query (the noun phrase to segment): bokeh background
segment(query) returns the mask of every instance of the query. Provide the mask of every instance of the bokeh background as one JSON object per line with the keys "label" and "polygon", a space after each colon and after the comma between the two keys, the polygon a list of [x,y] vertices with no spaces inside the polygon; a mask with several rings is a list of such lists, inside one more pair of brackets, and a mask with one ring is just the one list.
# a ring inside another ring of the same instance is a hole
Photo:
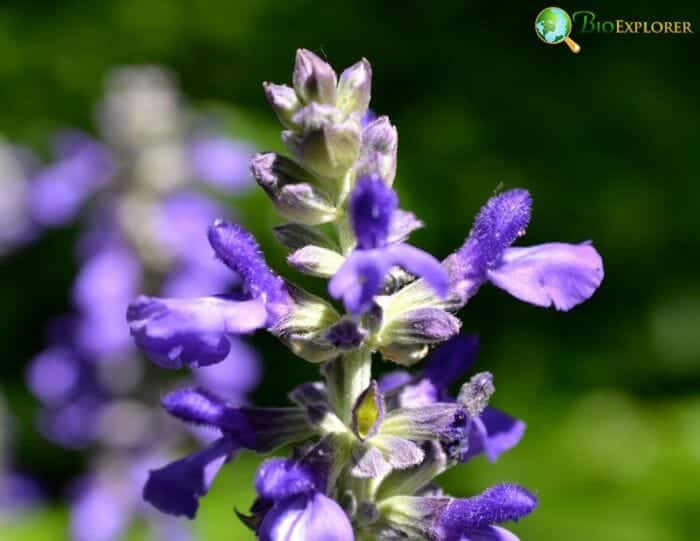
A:
{"label": "bokeh background", "polygon": [[[64,2],[4,0],[0,8],[0,134],[46,154],[51,133],[68,125],[94,132],[93,108],[103,89],[103,77],[110,69],[124,64],[155,63],[174,69],[192,103],[222,110],[231,134],[244,136],[262,148],[282,149],[274,116],[267,110],[260,82],[289,82],[295,49],[303,46],[327,57],[337,69],[367,56],[374,68],[373,109],[392,118],[400,133],[398,189],[404,207],[422,217],[429,227],[413,235],[414,243],[444,257],[463,241],[477,209],[496,189],[520,186],[531,190],[536,204],[525,244],[593,239],[605,262],[607,278],[592,300],[566,314],[534,308],[487,287],[463,310],[464,330],[481,335],[482,350],[477,367],[494,371],[498,390],[493,403],[525,419],[529,427],[523,443],[493,466],[480,459],[452,471],[441,480],[454,494],[470,495],[499,480],[517,481],[537,491],[542,505],[532,517],[512,528],[525,540],[691,541],[697,539],[700,473],[700,111],[697,36],[577,35],[582,54],[542,44],[533,33],[533,19],[543,4],[500,5],[488,2],[331,2],[254,0]],[[26,362],[41,349],[46,320],[68,309],[76,230],[69,227],[52,233],[0,261],[0,386],[15,416],[16,463],[42,480],[49,497],[47,505],[21,520],[0,525],[0,540],[64,540],[67,516],[60,499],[67,482],[82,468],[84,457],[46,444],[34,431],[36,404],[22,384]],[[220,477],[203,505],[197,526],[207,541],[250,539],[233,514],[234,507],[245,511],[253,497],[251,482],[257,458],[246,454]],[[281,404],[292,385],[315,375],[315,368],[293,357],[275,340],[257,335],[252,341],[264,354],[267,375],[254,397],[259,404]],[[284,269],[283,250],[275,244],[269,228],[279,221],[261,191],[236,200],[237,215],[259,238],[273,266],[316,288],[320,285]],[[595,9],[604,18],[689,20],[700,26],[697,4],[615,1],[599,7],[579,2],[564,9]]]}

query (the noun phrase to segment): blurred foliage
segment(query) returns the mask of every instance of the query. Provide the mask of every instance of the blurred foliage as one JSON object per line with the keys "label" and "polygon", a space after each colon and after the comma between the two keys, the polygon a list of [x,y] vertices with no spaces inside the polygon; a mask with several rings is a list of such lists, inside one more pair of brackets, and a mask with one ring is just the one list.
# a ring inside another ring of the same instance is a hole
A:
{"label": "blurred foliage", "polygon": [[[515,529],[525,539],[655,541],[696,539],[697,486],[700,481],[700,291],[697,279],[700,260],[700,152],[700,85],[696,36],[578,35],[583,52],[575,57],[563,46],[546,47],[533,35],[532,20],[543,4],[496,5],[484,2],[331,2],[250,0],[61,2],[6,0],[0,8],[0,100],[4,105],[0,130],[12,140],[45,150],[52,131],[65,125],[94,130],[92,114],[107,69],[127,63],[160,63],[178,72],[185,92],[198,105],[224,108],[231,132],[254,140],[260,147],[280,149],[274,118],[266,111],[260,81],[289,82],[295,48],[303,46],[324,54],[338,68],[366,55],[374,65],[374,109],[390,115],[401,135],[397,184],[403,207],[413,210],[429,225],[412,240],[442,257],[462,242],[480,205],[499,187],[525,186],[536,202],[526,242],[594,240],[606,263],[606,281],[591,301],[565,315],[524,305],[493,289],[485,289],[464,309],[464,330],[482,335],[482,353],[477,367],[494,371],[498,388],[494,404],[525,418],[530,428],[522,445],[491,467],[482,459],[451,472],[443,481],[455,494],[468,495],[502,479],[522,482],[540,494],[541,508]],[[80,456],[51,448],[32,432],[33,405],[21,384],[26,360],[41,349],[45,320],[68,309],[76,230],[58,231],[0,263],[0,334],[5,345],[0,380],[19,423],[18,464],[41,475],[55,496],[80,467]],[[247,456],[228,469],[204,504],[198,524],[208,541],[247,538],[231,509],[248,509],[255,458]],[[269,374],[256,396],[260,404],[280,404],[293,383],[315,376],[315,368],[295,359],[273,339],[258,335],[252,340],[265,354]],[[689,20],[700,25],[697,3],[620,0],[595,9],[606,18]],[[279,221],[260,192],[234,202],[243,221],[256,233],[276,268],[284,269],[283,251],[274,244],[269,227]],[[64,510],[54,507],[0,530],[2,540],[60,540],[66,519]]]}

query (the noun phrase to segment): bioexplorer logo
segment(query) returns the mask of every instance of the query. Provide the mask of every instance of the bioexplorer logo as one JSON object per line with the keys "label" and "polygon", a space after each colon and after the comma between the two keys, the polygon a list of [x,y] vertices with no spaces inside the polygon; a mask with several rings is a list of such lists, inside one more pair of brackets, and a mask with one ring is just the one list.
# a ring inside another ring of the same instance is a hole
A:
{"label": "bioexplorer logo", "polygon": [[538,37],[545,43],[551,45],[565,43],[573,53],[579,53],[582,49],[570,36],[574,29],[580,34],[649,34],[653,35],[676,34],[693,34],[694,32],[691,22],[686,20],[679,21],[661,20],[639,20],[622,18],[612,19],[606,19],[599,17],[594,11],[586,10],[575,11],[571,16],[564,10],[558,7],[548,7],[539,12],[535,20],[535,30]]}

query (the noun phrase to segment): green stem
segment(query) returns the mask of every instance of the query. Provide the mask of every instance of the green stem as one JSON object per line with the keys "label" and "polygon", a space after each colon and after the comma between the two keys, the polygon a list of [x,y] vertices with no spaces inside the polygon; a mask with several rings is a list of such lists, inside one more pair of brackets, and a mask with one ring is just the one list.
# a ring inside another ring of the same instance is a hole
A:
{"label": "green stem", "polygon": [[352,410],[359,395],[369,386],[371,379],[372,354],[370,349],[362,347],[336,359],[330,364],[326,372],[326,381],[331,403],[335,413],[348,427],[352,424]]}

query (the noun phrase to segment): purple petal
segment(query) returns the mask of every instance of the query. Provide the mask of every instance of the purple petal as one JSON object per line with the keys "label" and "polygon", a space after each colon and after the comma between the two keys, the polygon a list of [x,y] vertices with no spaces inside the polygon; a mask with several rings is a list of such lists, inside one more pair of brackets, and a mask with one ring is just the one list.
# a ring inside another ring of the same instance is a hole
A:
{"label": "purple petal", "polygon": [[429,379],[422,379],[413,384],[404,386],[399,395],[399,403],[400,407],[409,408],[419,408],[434,404],[441,400],[441,393]]}
{"label": "purple petal", "polygon": [[172,463],[160,469],[151,471],[143,490],[144,499],[161,511],[168,514],[193,518],[196,514],[199,504],[199,498],[207,493],[215,476],[222,465],[237,449],[231,438],[225,437],[216,441],[208,447],[183,459]]}
{"label": "purple petal", "polygon": [[398,209],[393,214],[386,243],[391,244],[403,242],[407,239],[412,232],[424,226],[423,222],[416,217],[413,213]]}
{"label": "purple petal", "polygon": [[349,205],[349,210],[351,221],[357,240],[357,248],[364,250],[380,248],[386,245],[393,219],[394,213],[398,207],[398,198],[395,192],[379,178],[366,176],[359,179],[352,193]]}
{"label": "purple petal", "polygon": [[490,462],[495,462],[499,456],[517,445],[523,437],[526,427],[523,421],[513,418],[498,409],[487,407],[479,417],[473,419],[469,436],[469,443],[467,452],[460,457],[460,462],[465,462],[483,452]]}
{"label": "purple petal", "polygon": [[236,301],[223,297],[204,297],[192,299],[164,299],[142,296],[131,303],[127,312],[130,329],[136,343],[155,363],[167,368],[194,367],[207,365],[222,361],[229,354],[231,347],[228,334],[240,334],[253,331],[264,326],[267,319],[267,311],[262,300]]}
{"label": "purple petal", "polygon": [[227,406],[224,401],[206,391],[199,389],[189,389],[185,388],[171,392],[162,398],[161,404],[168,413],[186,422],[214,427],[237,435],[237,441],[243,442],[247,440],[254,441],[255,435],[245,416],[240,410]]}
{"label": "purple petal", "polygon": [[126,532],[134,518],[130,500],[115,487],[111,490],[109,486],[94,479],[84,487],[71,505],[70,524],[71,535],[74,541],[119,541]]}
{"label": "purple petal", "polygon": [[288,302],[288,296],[282,279],[269,268],[259,247],[253,236],[241,226],[223,221],[218,219],[209,229],[208,235],[209,241],[217,256],[230,268],[240,275],[245,290],[253,297],[261,297],[267,302],[284,304]]}
{"label": "purple petal", "polygon": [[520,236],[524,234],[530,219],[531,205],[532,201],[530,195],[526,190],[517,189],[504,192],[490,199],[482,208],[476,218],[474,224],[467,240],[457,254],[470,265],[470,274],[481,275],[487,267],[497,262],[505,250]]}
{"label": "purple petal", "polygon": [[383,250],[354,250],[346,259],[341,267],[329,282],[329,292],[332,297],[342,300],[347,310],[354,315],[359,315],[367,311],[371,308],[374,296],[379,293],[388,272],[392,265],[392,260],[386,256]]}
{"label": "purple petal", "polygon": [[300,494],[317,491],[315,478],[308,469],[299,466],[292,461],[280,458],[267,459],[259,468],[256,475],[255,486],[257,493],[263,498],[276,501]]}
{"label": "purple petal", "polygon": [[253,151],[248,145],[224,136],[200,137],[194,140],[189,146],[189,161],[195,177],[219,189],[232,193],[240,192],[251,187],[252,183],[252,178],[249,171],[249,158]]}
{"label": "purple petal", "polygon": [[548,307],[553,305],[557,310],[567,311],[591,297],[601,283],[604,274],[602,259],[591,243],[576,244],[549,243],[525,248],[510,248],[505,251],[502,262],[488,272],[488,278],[495,285],[521,300],[539,306]]}
{"label": "purple petal", "polygon": [[470,498],[452,500],[444,509],[439,516],[437,526],[440,535],[439,539],[446,541],[460,541],[464,532],[470,529],[475,530],[506,521],[516,521],[532,512],[537,506],[537,498],[524,488],[510,484],[501,484],[486,490],[481,495]]}
{"label": "purple petal", "polygon": [[109,180],[113,172],[112,157],[104,146],[81,134],[72,134],[67,136],[70,140],[66,139],[57,145],[59,153],[57,161],[37,173],[30,185],[29,204],[33,218],[42,225],[50,227],[63,225],[72,219],[78,211],[84,200]]}
{"label": "purple petal", "polygon": [[425,280],[435,291],[441,297],[446,297],[449,286],[449,278],[447,272],[439,261],[426,252],[405,243],[390,246],[386,250],[392,260],[393,264],[401,267],[410,273]]}
{"label": "purple petal", "polygon": [[506,529],[495,526],[487,526],[476,530],[466,529],[459,541],[519,541],[519,538],[514,534]]}
{"label": "purple petal", "polygon": [[441,394],[445,393],[450,385],[463,377],[471,367],[478,353],[479,341],[477,336],[457,335],[440,346],[430,355],[423,369],[423,377],[431,381]]}
{"label": "purple petal", "polygon": [[260,541],[354,541],[355,537],[349,519],[345,513],[335,501],[320,493],[315,493],[311,495],[301,495],[286,499],[276,504],[267,514],[260,527],[259,536]]}
{"label": "purple petal", "polygon": [[342,319],[337,323],[328,329],[326,338],[332,345],[340,350],[351,350],[357,348],[367,336],[367,331],[359,327],[358,323],[350,319]]}
{"label": "purple petal", "polygon": [[403,385],[409,383],[412,379],[411,374],[405,371],[393,371],[386,374],[379,379],[379,388],[382,393],[387,393],[397,389]]}

